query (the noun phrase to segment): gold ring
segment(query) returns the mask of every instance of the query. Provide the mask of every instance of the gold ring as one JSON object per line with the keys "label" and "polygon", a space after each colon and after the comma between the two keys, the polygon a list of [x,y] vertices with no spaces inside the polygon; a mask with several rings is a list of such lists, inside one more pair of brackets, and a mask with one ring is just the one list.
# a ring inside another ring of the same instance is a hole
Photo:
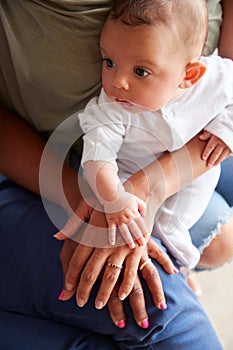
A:
{"label": "gold ring", "polygon": [[149,258],[141,264],[139,268],[139,269],[141,272],[143,268],[150,262],[151,262],[151,259]]}
{"label": "gold ring", "polygon": [[119,264],[112,263],[108,262],[107,265],[112,268],[121,269],[123,268],[123,266]]}

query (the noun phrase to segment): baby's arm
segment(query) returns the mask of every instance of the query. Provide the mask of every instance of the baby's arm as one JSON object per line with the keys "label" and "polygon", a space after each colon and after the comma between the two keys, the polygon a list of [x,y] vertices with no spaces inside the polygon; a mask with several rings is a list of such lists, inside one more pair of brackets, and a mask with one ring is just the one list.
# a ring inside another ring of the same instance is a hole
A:
{"label": "baby's arm", "polygon": [[219,138],[211,133],[207,131],[205,131],[200,135],[200,139],[204,141],[208,141],[204,150],[202,154],[202,159],[206,161],[207,161],[207,166],[210,167],[215,166],[219,164],[230,155],[231,151],[229,147]]}
{"label": "baby's arm", "polygon": [[[142,215],[146,203],[138,197],[128,192],[126,192],[117,174],[117,167],[114,163],[101,161],[87,161],[84,165],[85,174],[88,182],[101,204],[103,204],[109,229],[109,241],[111,245],[115,245],[116,229],[118,227],[124,239],[131,249],[135,247],[134,239],[136,239],[139,245],[143,245],[145,242],[144,236],[147,231]],[[131,236],[131,232],[134,238]]]}

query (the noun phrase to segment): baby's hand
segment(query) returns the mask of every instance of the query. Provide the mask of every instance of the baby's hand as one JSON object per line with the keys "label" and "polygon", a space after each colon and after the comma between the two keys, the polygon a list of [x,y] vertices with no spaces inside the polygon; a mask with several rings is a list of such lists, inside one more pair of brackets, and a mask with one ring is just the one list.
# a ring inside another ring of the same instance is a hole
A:
{"label": "baby's hand", "polygon": [[[145,202],[136,196],[128,192],[120,192],[117,200],[110,202],[104,202],[104,208],[109,229],[109,241],[111,245],[115,245],[116,233],[116,229],[119,229],[125,241],[132,250],[135,246],[134,239],[135,239],[140,246],[145,244],[145,237],[147,230],[143,217],[143,211],[146,205]],[[132,234],[134,238],[133,240]]]}
{"label": "baby's hand", "polygon": [[207,166],[210,167],[215,166],[219,164],[230,155],[231,151],[229,147],[219,138],[207,131],[204,131],[200,136],[199,138],[203,141],[208,141],[204,150],[202,154],[202,158],[203,160],[207,160]]}

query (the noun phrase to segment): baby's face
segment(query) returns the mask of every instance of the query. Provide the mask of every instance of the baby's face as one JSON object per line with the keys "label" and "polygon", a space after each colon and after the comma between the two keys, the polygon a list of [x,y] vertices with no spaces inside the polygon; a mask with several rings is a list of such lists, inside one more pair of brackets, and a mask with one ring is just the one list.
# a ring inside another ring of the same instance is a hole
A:
{"label": "baby's face", "polygon": [[151,26],[144,25],[136,26],[128,26],[123,24],[119,21],[115,21],[108,19],[103,29],[101,36],[100,45],[103,62],[102,73],[102,82],[105,92],[110,99],[121,104],[123,108],[135,113],[145,110],[158,110],[169,102],[177,97],[181,92],[180,85],[185,77],[185,70],[186,64],[182,55],[179,51],[179,47],[175,47],[174,41],[168,28],[163,25]]}

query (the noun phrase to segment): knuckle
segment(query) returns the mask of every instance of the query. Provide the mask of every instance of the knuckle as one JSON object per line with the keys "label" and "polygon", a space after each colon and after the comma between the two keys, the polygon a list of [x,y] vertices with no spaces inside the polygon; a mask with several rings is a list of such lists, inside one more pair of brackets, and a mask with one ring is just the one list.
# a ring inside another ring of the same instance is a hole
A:
{"label": "knuckle", "polygon": [[127,276],[127,279],[130,280],[134,280],[136,276],[137,272],[134,268],[127,269],[126,267],[125,272],[125,276]]}
{"label": "knuckle", "polygon": [[161,261],[165,262],[163,263],[169,262],[171,261],[167,253],[161,248],[160,249],[158,253]]}
{"label": "knuckle", "polygon": [[104,280],[107,282],[114,283],[117,279],[117,277],[114,272],[108,272],[104,274]]}
{"label": "knuckle", "polygon": [[160,257],[161,258],[166,259],[168,257],[164,250],[163,249],[159,247],[159,250],[158,248],[157,252]]}
{"label": "knuckle", "polygon": [[116,295],[112,295],[109,299],[109,300],[108,304],[115,309],[115,307],[117,307],[120,303],[119,297]]}
{"label": "knuckle", "polygon": [[70,265],[69,269],[72,271],[80,270],[79,269],[79,261],[76,259],[72,259],[70,263]]}
{"label": "knuckle", "polygon": [[84,271],[82,274],[82,279],[84,283],[88,284],[92,284],[95,280],[95,276],[93,272],[91,271]]}
{"label": "knuckle", "polygon": [[139,298],[143,297],[144,293],[143,295],[143,291],[141,285],[137,284],[134,284],[133,289],[132,287],[131,295],[137,298]]}
{"label": "knuckle", "polygon": [[144,277],[146,281],[155,280],[157,280],[159,278],[159,274],[156,268],[154,266],[151,268],[144,268],[145,272],[144,270]]}
{"label": "knuckle", "polygon": [[147,315],[145,308],[144,309],[141,305],[140,307],[137,307],[135,311],[134,309],[134,315],[136,319],[141,320],[145,319]]}

